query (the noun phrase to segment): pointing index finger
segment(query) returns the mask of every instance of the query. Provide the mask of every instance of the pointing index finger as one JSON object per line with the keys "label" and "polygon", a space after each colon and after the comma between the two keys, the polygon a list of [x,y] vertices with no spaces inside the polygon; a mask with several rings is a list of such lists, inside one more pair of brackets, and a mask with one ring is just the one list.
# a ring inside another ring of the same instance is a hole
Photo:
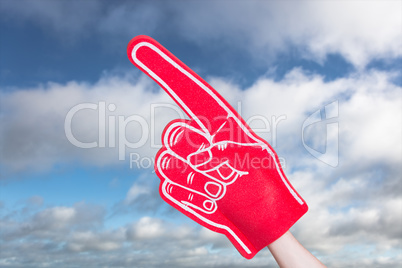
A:
{"label": "pointing index finger", "polygon": [[233,117],[238,118],[238,114],[234,110],[213,88],[200,77],[165,48],[153,39],[147,36],[137,36],[130,41],[127,50],[128,56],[131,62],[149,76],[163,88],[187,114],[191,118],[196,121],[202,130],[206,133],[213,134],[225,123],[228,117]]}

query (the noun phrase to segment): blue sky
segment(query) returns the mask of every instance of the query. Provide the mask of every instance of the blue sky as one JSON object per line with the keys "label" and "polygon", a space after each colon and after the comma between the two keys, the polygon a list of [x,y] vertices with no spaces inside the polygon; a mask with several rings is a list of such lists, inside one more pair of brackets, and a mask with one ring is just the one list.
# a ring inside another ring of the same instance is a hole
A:
{"label": "blue sky", "polygon": [[[402,262],[401,127],[402,6],[400,1],[152,1],[22,1],[0,0],[0,96],[1,136],[0,221],[1,236],[0,267],[100,267],[193,267],[276,267],[268,249],[262,250],[253,260],[245,260],[224,237],[202,228],[163,202],[158,193],[159,182],[151,164],[159,148],[162,130],[168,122],[183,115],[163,91],[129,62],[126,52],[127,43],[136,35],[145,34],[156,39],[219,91],[257,132],[275,148],[291,182],[307,202],[311,210],[292,228],[293,234],[311,251],[330,267],[396,267]],[[323,111],[335,117],[309,125],[305,123],[317,111]],[[88,149],[76,147],[65,129],[70,129],[75,139],[85,143],[98,142],[98,146]],[[99,146],[99,132],[105,133],[105,147]],[[92,107],[72,113],[80,105]],[[137,119],[124,123],[131,116]],[[114,136],[115,146],[109,140]]]}

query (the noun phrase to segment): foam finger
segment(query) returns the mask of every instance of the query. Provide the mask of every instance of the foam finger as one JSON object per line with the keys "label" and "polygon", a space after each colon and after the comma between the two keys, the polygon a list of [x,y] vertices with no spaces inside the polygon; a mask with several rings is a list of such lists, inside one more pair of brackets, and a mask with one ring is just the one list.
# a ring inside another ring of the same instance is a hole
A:
{"label": "foam finger", "polygon": [[206,133],[215,133],[224,123],[228,117],[239,116],[232,107],[206,82],[159,43],[147,36],[137,36],[131,40],[128,46],[127,51],[130,61],[160,85],[175,101],[192,119],[196,121],[202,130]]}
{"label": "foam finger", "polygon": [[157,167],[158,173],[171,182],[181,186],[181,187],[208,197],[216,200],[220,198],[224,195],[225,191],[225,186],[211,177],[205,176],[204,174],[197,172],[185,162],[171,154],[169,151],[165,151],[162,155],[159,156],[157,163]]}
{"label": "foam finger", "polygon": [[199,129],[191,125],[187,122],[179,120],[181,121],[174,121],[166,127],[162,138],[164,146],[178,155],[185,159],[186,159],[188,155],[196,151],[206,147],[210,147],[210,143],[206,134]]}
{"label": "foam finger", "polygon": [[191,210],[195,210],[206,214],[210,214],[214,213],[217,209],[217,205],[215,201],[211,199],[206,196],[182,187],[182,186],[174,183],[170,181],[166,180],[161,185],[160,190],[163,198],[169,203],[175,207],[183,209],[187,211]]}

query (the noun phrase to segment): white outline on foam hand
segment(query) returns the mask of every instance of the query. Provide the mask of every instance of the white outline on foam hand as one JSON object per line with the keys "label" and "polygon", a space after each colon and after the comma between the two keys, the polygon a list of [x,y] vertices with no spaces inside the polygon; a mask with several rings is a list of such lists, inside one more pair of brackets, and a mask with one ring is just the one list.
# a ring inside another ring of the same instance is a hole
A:
{"label": "white outline on foam hand", "polygon": [[[131,55],[133,61],[145,71],[154,79],[164,87],[192,119],[196,121],[203,131],[202,135],[210,141],[212,140],[212,136],[204,125],[198,118],[167,84],[136,57],[136,53],[138,49],[144,46],[149,48],[161,56],[165,60],[194,82],[196,84],[206,92],[215,100],[217,104],[221,106],[227,114],[227,118],[232,117],[240,127],[255,143],[246,145],[253,146],[260,146],[268,152],[274,160],[276,159],[274,154],[266,144],[251,134],[249,130],[217,96],[206,86],[159,49],[151,43],[143,41],[135,45],[132,50]],[[239,244],[245,251],[246,253],[251,254],[250,250],[234,232],[234,231],[227,226],[216,223],[202,216],[192,209],[195,206],[191,204],[184,204],[172,198],[167,191],[166,187],[168,183],[175,184],[163,174],[160,161],[163,157],[162,156],[170,150],[168,150],[160,155],[157,164],[158,171],[165,177],[165,181],[163,182],[162,191],[165,196],[184,210],[194,215],[209,225],[226,230]],[[290,186],[282,174],[277,162],[274,161],[276,169],[281,178],[282,181],[291,194],[300,205],[304,205],[303,201]],[[217,207],[214,202],[215,207],[212,213],[216,211]],[[175,156],[182,160],[185,160],[179,156]],[[168,141],[165,145],[169,145]],[[185,162],[189,162],[186,159]]]}

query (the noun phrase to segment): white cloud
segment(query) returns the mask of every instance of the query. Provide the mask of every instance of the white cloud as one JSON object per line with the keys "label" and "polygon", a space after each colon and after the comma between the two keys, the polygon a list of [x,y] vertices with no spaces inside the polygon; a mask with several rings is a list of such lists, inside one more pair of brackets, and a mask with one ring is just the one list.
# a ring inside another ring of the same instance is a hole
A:
{"label": "white cloud", "polygon": [[[329,82],[324,82],[322,77],[305,75],[301,70],[297,69],[290,72],[281,82],[275,82],[270,79],[262,78],[247,90],[241,91],[235,87],[225,86],[224,80],[211,81],[216,88],[221,88],[223,96],[229,96],[233,106],[237,106],[236,102],[242,100],[242,114],[246,121],[257,115],[265,117],[268,124],[268,132],[260,134],[290,160],[297,159],[303,154],[303,158],[293,162],[295,166],[307,164],[312,164],[311,159],[301,145],[302,124],[307,117],[331,102],[338,101],[339,105],[339,117],[335,119],[339,124],[339,149],[342,165],[366,166],[375,163],[386,163],[394,165],[401,161],[401,142],[399,138],[402,134],[400,125],[401,117],[400,88],[390,82],[393,76],[389,74],[375,71],[367,73],[355,74]],[[315,161],[319,166],[320,162]]]}
{"label": "white cloud", "polygon": [[[25,170],[50,170],[55,163],[67,163],[78,159],[92,165],[106,165],[123,163],[137,169],[152,169],[154,156],[160,145],[160,136],[165,125],[171,120],[185,115],[171,105],[173,103],[163,91],[153,91],[153,86],[150,81],[142,78],[134,82],[129,78],[107,77],[93,85],[71,82],[64,85],[50,83],[44,87],[7,93],[3,93],[1,98],[3,119],[2,137],[3,165],[12,171]],[[329,82],[324,82],[322,77],[306,75],[301,69],[295,69],[278,82],[265,78],[260,79],[248,89],[243,91],[237,86],[222,79],[212,78],[211,83],[231,102],[234,107],[241,108],[243,117],[248,121],[257,115],[268,122],[267,131],[260,134],[277,149],[279,154],[291,160],[300,156],[296,151],[305,157],[297,161],[288,162],[296,167],[313,163],[320,164],[309,156],[301,145],[301,128],[304,120],[316,110],[335,100],[339,100],[339,150],[343,165],[366,166],[371,163],[397,163],[401,161],[400,150],[401,128],[398,124],[401,120],[400,88],[390,82],[393,78],[392,74],[381,72],[358,73]],[[95,110],[85,109],[78,111],[71,119],[74,138],[83,142],[98,142],[98,148],[86,149],[78,148],[71,143],[65,133],[64,125],[69,109],[84,103],[94,104]],[[115,147],[109,142],[109,131],[115,138]],[[138,148],[127,148],[142,140],[144,144]],[[100,148],[100,134],[104,133],[104,147]],[[132,115],[136,116],[132,122],[122,123]],[[109,104],[114,105],[115,110],[109,111]],[[114,128],[109,124],[113,119],[116,124]],[[125,161],[118,161],[121,155],[125,157]],[[105,110],[101,112],[102,102]]]}
{"label": "white cloud", "polygon": [[46,225],[46,229],[50,228],[53,229],[60,229],[68,225],[73,221],[76,216],[76,212],[74,208],[68,207],[56,207],[48,209],[42,211],[36,215],[35,216],[33,220],[34,224],[38,227],[43,227],[40,225]]}
{"label": "white cloud", "polygon": [[340,53],[347,59],[359,67],[363,66],[373,59],[385,57],[390,58],[397,56],[402,56],[399,48],[401,44],[401,33],[396,29],[402,25],[402,18],[400,13],[401,3],[396,1],[372,1],[368,2],[356,1],[324,1],[320,2],[309,2],[301,12],[302,16],[298,21],[302,21],[306,32],[313,32],[309,28],[314,29],[314,33],[307,42],[307,44],[313,53],[319,55],[324,55],[328,53]]}
{"label": "white cloud", "polygon": [[[9,207],[1,212],[0,227],[2,231],[1,243],[7,243],[10,247],[3,247],[5,252],[10,251],[12,255],[18,252],[13,250],[14,246],[19,247],[24,247],[24,239],[32,240],[32,244],[42,244],[41,249],[45,251],[48,249],[44,246],[48,243],[60,247],[74,236],[70,236],[73,230],[98,229],[103,223],[105,214],[105,210],[101,207],[96,205],[83,203],[77,203],[71,207],[65,206],[51,207],[40,209],[31,206],[28,199],[27,207],[17,208]],[[26,243],[27,251],[30,248],[29,243]]]}
{"label": "white cloud", "polygon": [[188,3],[177,8],[179,16],[175,22],[185,38],[191,37],[193,41],[204,45],[206,39],[210,43],[224,42],[231,47],[241,47],[257,57],[265,57],[275,52],[283,52],[293,45],[299,48],[299,53],[308,58],[322,62],[329,53],[338,53],[359,68],[363,67],[373,59],[401,56],[401,34],[400,29],[402,25],[401,6],[400,1],[305,1],[291,2],[269,1],[262,2],[258,1],[238,2],[230,5],[226,2],[218,1],[207,3]]}
{"label": "white cloud", "polygon": [[[21,211],[9,209],[9,214],[0,220],[0,225],[3,234],[1,238],[2,246],[0,262],[1,266],[20,267],[32,267],[38,264],[53,266],[57,264],[61,267],[80,266],[89,266],[128,267],[141,265],[147,267],[160,267],[161,263],[166,267],[187,267],[196,265],[198,267],[222,266],[233,265],[233,267],[242,267],[247,263],[253,266],[267,262],[273,262],[273,258],[266,254],[262,254],[257,258],[250,262],[239,256],[231,247],[227,248],[228,242],[218,242],[226,239],[221,235],[217,236],[196,226],[187,223],[164,220],[159,218],[144,216],[130,224],[112,229],[106,229],[99,226],[95,228],[91,227],[98,222],[98,218],[86,219],[87,224],[83,225],[74,219],[78,211],[90,213],[93,208],[89,207],[78,209],[76,205],[71,207],[50,207],[35,213],[33,217],[20,218]],[[44,220],[57,220],[62,228],[48,228],[47,232],[38,233],[26,230],[26,226],[37,225],[36,215],[48,215],[40,217]],[[211,243],[216,244],[211,251]]]}
{"label": "white cloud", "polygon": [[145,186],[141,185],[137,184],[139,183],[134,183],[130,188],[126,196],[125,201],[126,204],[129,204],[133,202],[141,195],[148,194],[151,192],[149,188]]}
{"label": "white cloud", "polygon": [[[125,159],[125,164],[129,165],[129,152],[135,152],[132,163],[133,168],[147,169],[154,166],[152,158],[160,146],[160,135],[165,124],[172,119],[182,115],[165,105],[173,103],[166,95],[159,92],[152,92],[153,87],[148,80],[140,79],[133,83],[128,79],[120,79],[116,77],[109,77],[101,80],[93,85],[82,83],[71,82],[64,85],[50,83],[45,86],[33,89],[19,90],[8,93],[2,93],[1,102],[4,128],[1,129],[3,160],[2,164],[12,171],[41,170],[48,170],[53,164],[79,160],[83,162],[96,165],[113,164],[119,163],[119,159]],[[74,145],[77,141],[87,144],[96,143],[95,148],[84,149]],[[114,136],[114,145],[109,138],[109,133]],[[75,111],[71,112],[78,105],[86,105]],[[152,112],[157,115],[151,119]],[[128,148],[136,146],[140,147],[137,149]],[[151,106],[152,102],[160,106]],[[70,120],[66,121],[70,112]],[[113,105],[115,110],[111,109]]]}
{"label": "white cloud", "polygon": [[165,227],[162,220],[149,218],[150,217],[142,217],[136,224],[132,226],[132,231],[130,232],[130,236],[135,239],[135,238],[146,239],[150,239],[159,237],[165,234],[166,232]]}
{"label": "white cloud", "polygon": [[70,237],[68,238],[67,249],[76,252],[101,251],[111,251],[116,250],[123,247],[124,235],[124,231],[121,229],[112,231],[107,231],[100,233],[96,233],[91,230],[80,231],[76,231],[72,233]]}
{"label": "white cloud", "polygon": [[[225,1],[204,2],[200,1],[162,3],[124,2],[113,5],[96,1],[86,1],[85,4],[72,2],[48,1],[24,1],[23,5],[8,1],[2,4],[1,13],[10,19],[38,23],[45,29],[57,34],[63,41],[67,36],[71,39],[82,38],[89,33],[102,36],[103,45],[113,43],[119,38],[129,39],[138,34],[169,35],[173,38],[179,37],[203,46],[213,44],[242,50],[260,60],[274,57],[275,53],[288,51],[290,47],[298,47],[297,53],[303,57],[322,62],[328,54],[338,53],[360,69],[374,59],[389,59],[402,56],[400,48],[402,44],[401,28],[402,26],[401,1],[249,1],[245,2],[239,1],[232,3]],[[162,34],[158,31],[162,26],[164,30]]]}

